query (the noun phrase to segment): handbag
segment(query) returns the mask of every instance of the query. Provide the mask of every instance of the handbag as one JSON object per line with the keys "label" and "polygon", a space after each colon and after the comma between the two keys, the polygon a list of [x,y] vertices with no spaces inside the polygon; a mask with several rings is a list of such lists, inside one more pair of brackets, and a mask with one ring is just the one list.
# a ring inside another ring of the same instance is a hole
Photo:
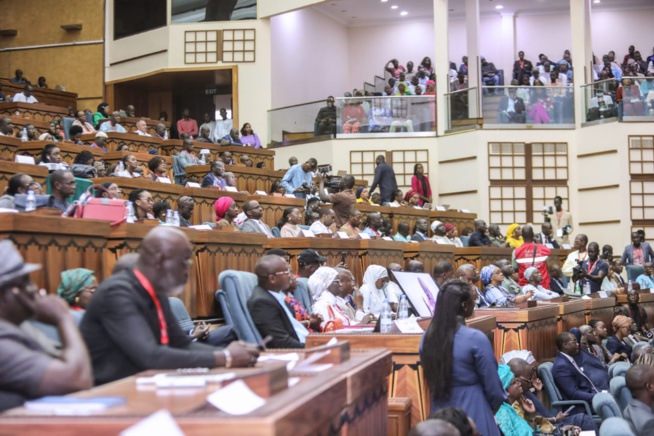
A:
{"label": "handbag", "polygon": [[79,204],[75,212],[74,217],[79,218],[104,220],[105,221],[110,221],[112,226],[119,224],[126,220],[126,202],[122,200],[103,198],[94,198],[91,194],[92,189],[99,189],[103,191],[108,192],[102,185],[91,185],[88,189],[80,198]]}
{"label": "handbag", "polygon": [[333,319],[329,321],[326,322],[323,328],[323,332],[333,332],[333,331],[342,329],[344,325],[342,320],[340,318],[336,318],[332,308],[328,305],[328,310],[330,315]]}

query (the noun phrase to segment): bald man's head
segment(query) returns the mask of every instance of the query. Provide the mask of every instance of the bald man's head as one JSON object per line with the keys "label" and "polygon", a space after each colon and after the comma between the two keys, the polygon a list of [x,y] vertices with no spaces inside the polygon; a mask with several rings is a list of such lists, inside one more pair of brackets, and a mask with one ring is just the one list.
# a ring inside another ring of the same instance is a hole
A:
{"label": "bald man's head", "polygon": [[647,384],[651,383],[654,376],[654,367],[647,365],[638,364],[630,367],[625,376],[626,384],[635,399],[640,399],[642,402],[642,395],[646,394],[647,388]]}
{"label": "bald man's head", "polygon": [[440,419],[428,419],[414,426],[409,433],[409,436],[462,436],[455,426],[448,422]]}
{"label": "bald man's head", "polygon": [[184,232],[176,228],[168,227],[155,227],[144,238],[139,249],[139,258],[136,266],[148,279],[158,293],[164,293],[169,296],[173,296],[182,292],[188,279],[193,248]]}
{"label": "bald man's head", "polygon": [[528,225],[524,225],[522,228],[522,236],[525,243],[529,242],[533,242],[534,238],[534,232],[532,226]]}
{"label": "bald man's head", "polygon": [[271,291],[285,291],[290,285],[290,269],[288,264],[284,258],[276,255],[266,255],[261,257],[255,266],[255,273],[258,278],[259,285],[265,289]]}
{"label": "bald man's head", "polygon": [[412,260],[407,263],[406,270],[409,272],[420,273],[424,273],[424,264],[421,262],[416,260]]}

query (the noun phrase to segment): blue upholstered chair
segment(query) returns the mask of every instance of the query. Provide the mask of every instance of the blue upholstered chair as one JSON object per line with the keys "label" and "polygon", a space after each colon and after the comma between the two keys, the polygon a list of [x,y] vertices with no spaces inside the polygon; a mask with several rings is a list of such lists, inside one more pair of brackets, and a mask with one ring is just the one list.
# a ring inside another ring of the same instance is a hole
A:
{"label": "blue upholstered chair", "polygon": [[596,422],[599,421],[599,417],[592,414],[590,406],[586,401],[580,400],[564,400],[554,381],[552,373],[553,362],[545,362],[538,366],[538,374],[543,383],[549,398],[549,403],[553,413],[555,416],[558,412],[562,412],[572,405],[578,406],[580,405],[584,407],[586,411],[585,413],[592,417]]}
{"label": "blue upholstered chair", "polygon": [[221,306],[225,318],[226,324],[233,326],[239,339],[251,343],[258,343],[262,338],[253,321],[247,308],[247,302],[257,284],[257,278],[254,274],[247,272],[231,270],[227,270],[220,273],[219,278],[220,289],[216,292],[215,297]]}
{"label": "blue upholstered chair", "polygon": [[179,298],[175,297],[169,297],[169,301],[173,314],[178,322],[183,331],[187,333],[195,328],[192,320],[183,302]]}
{"label": "blue upholstered chair", "polygon": [[281,233],[279,228],[277,226],[273,226],[271,229],[271,231],[274,237],[279,238],[281,237]]}
{"label": "blue upholstered chair", "polygon": [[62,117],[61,122],[62,126],[61,126],[66,140],[70,139],[69,136],[69,131],[72,126],[74,121],[75,121],[75,118],[67,117]]}
{"label": "blue upholstered chair", "polygon": [[628,422],[622,418],[616,417],[612,417],[604,421],[601,426],[599,432],[599,436],[635,436],[635,435]]}
{"label": "blue upholstered chair", "polygon": [[308,278],[297,278],[298,286],[294,292],[294,296],[304,307],[308,313],[312,313],[312,300],[308,284]]}
{"label": "blue upholstered chair", "polygon": [[628,404],[632,399],[632,395],[630,390],[626,387],[626,381],[624,376],[616,376],[611,379],[610,384],[610,391],[617,403],[619,407],[620,411],[625,411],[624,410]]}
{"label": "blue upholstered chair", "polygon": [[608,370],[609,379],[620,376],[624,376],[629,368],[630,368],[630,363],[626,362],[616,362],[609,367]]}
{"label": "blue upholstered chair", "polygon": [[644,267],[641,265],[628,265],[626,266],[627,276],[628,280],[635,282],[637,277],[642,274],[644,273]]}
{"label": "blue upholstered chair", "polygon": [[593,407],[595,411],[599,416],[603,422],[609,418],[614,417],[622,418],[622,413],[618,405],[613,397],[610,393],[602,392],[597,394],[593,398]]}

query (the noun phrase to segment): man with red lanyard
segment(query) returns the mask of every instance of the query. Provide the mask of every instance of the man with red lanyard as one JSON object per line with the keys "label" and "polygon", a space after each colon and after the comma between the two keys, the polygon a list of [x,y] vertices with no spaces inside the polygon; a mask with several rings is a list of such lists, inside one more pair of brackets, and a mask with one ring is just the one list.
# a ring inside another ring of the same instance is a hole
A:
{"label": "man with red lanyard", "polygon": [[650,244],[642,240],[640,234],[634,231],[631,235],[632,244],[626,246],[621,258],[624,265],[643,265],[647,262],[654,262],[654,251],[650,245]]}
{"label": "man with red lanyard", "polygon": [[573,222],[571,213],[562,209],[562,197],[557,195],[554,199],[555,212],[553,217],[546,217],[546,221],[550,221],[553,228],[553,233],[558,244],[570,244],[569,237],[573,230]]}
{"label": "man with red lanyard", "polygon": [[86,311],[80,329],[89,351],[93,367],[95,384],[105,384],[150,369],[170,369],[202,367],[241,367],[252,366],[257,362],[258,352],[256,346],[234,342],[222,350],[199,342],[195,342],[182,330],[171,309],[168,297],[177,295],[183,291],[188,279],[193,249],[186,235],[178,229],[167,227],[156,227],[145,236],[139,250],[139,257],[134,268],[124,270],[111,276],[100,285]]}
{"label": "man with red lanyard", "polygon": [[575,283],[579,280],[581,280],[580,288],[583,289],[585,284],[590,284],[590,293],[595,293],[600,291],[602,282],[604,278],[608,273],[609,265],[599,257],[599,246],[596,242],[592,242],[588,244],[587,255],[587,259],[582,262],[581,267],[574,270],[572,278]]}
{"label": "man with red lanyard", "polygon": [[577,251],[571,252],[568,256],[561,270],[564,275],[568,277],[572,277],[573,273],[573,268],[579,264],[587,259],[588,255],[586,247],[588,243],[588,237],[584,234],[580,234],[575,237],[573,248]]}
{"label": "man with red lanyard", "polygon": [[543,277],[541,284],[545,289],[550,289],[550,279],[547,267],[547,259],[551,253],[550,249],[543,244],[538,244],[534,243],[534,235],[533,228],[529,225],[522,226],[522,237],[524,241],[523,245],[515,249],[513,253],[513,267],[518,270],[519,278],[518,285],[525,286],[528,282],[523,273],[530,267],[536,267]]}

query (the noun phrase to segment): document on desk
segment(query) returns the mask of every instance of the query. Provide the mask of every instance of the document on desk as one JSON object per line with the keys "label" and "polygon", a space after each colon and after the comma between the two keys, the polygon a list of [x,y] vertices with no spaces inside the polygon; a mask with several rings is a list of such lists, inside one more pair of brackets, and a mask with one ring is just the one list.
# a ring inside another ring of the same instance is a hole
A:
{"label": "document on desk", "polygon": [[265,404],[265,399],[255,394],[242,380],[238,380],[218,390],[208,396],[207,401],[215,407],[222,411],[231,415],[244,415],[252,412]]}
{"label": "document on desk", "polygon": [[64,396],[48,396],[32,401],[27,401],[24,405],[27,411],[55,415],[65,415],[69,416],[82,415],[86,415],[103,411],[109,408],[125,404],[126,401],[124,397],[98,397],[84,398]]}
{"label": "document on desk", "polygon": [[299,353],[288,353],[284,354],[263,354],[258,357],[258,362],[273,361],[283,361],[287,362],[287,371],[291,371],[296,365],[300,358]]}
{"label": "document on desk", "polygon": [[174,419],[168,410],[160,410],[122,431],[119,436],[148,436],[152,435],[163,436],[184,436],[183,432]]}

